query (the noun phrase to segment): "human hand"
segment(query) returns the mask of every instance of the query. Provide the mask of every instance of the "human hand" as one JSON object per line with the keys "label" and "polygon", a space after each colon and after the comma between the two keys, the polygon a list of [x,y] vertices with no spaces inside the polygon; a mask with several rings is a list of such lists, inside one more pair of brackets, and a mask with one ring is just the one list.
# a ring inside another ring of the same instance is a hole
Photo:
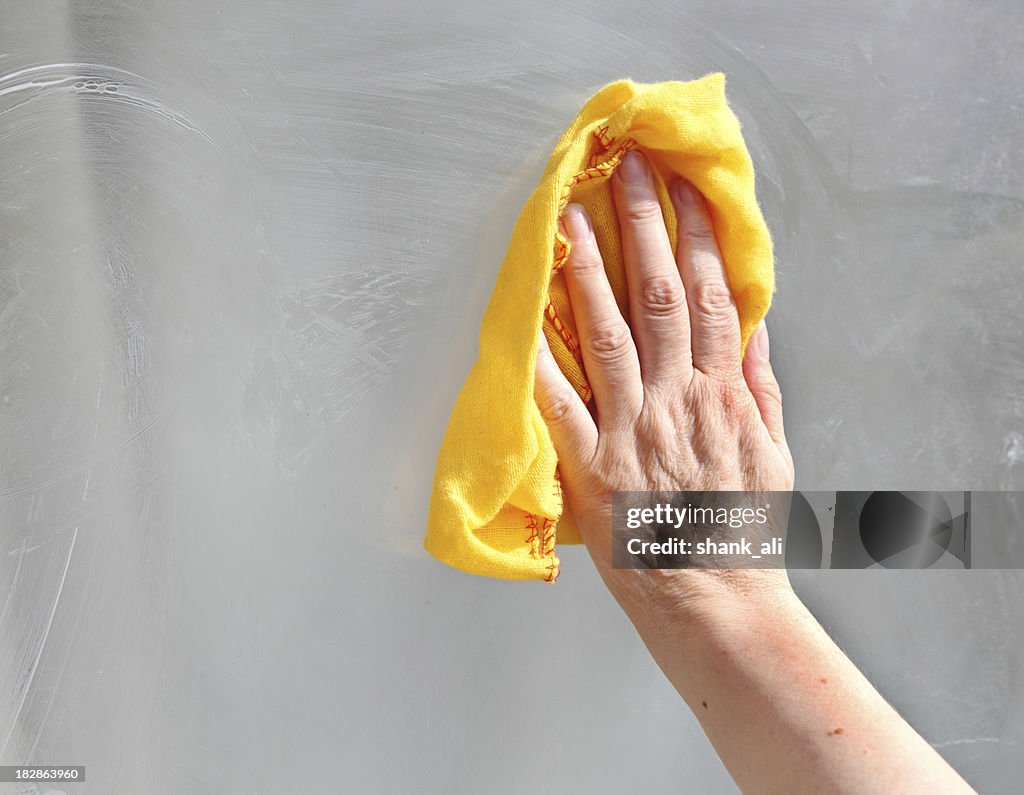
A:
{"label": "human hand", "polygon": [[974,792],[947,763],[894,711],[830,639],[792,592],[784,569],[612,569],[612,498],[613,491],[791,491],[794,479],[793,462],[784,438],[780,390],[769,363],[767,333],[763,324],[755,332],[741,361],[739,323],[705,201],[689,183],[676,182],[670,190],[679,226],[675,259],[645,159],[631,152],[611,177],[628,282],[630,326],[622,318],[607,280],[597,244],[581,206],[568,206],[563,227],[572,247],[564,271],[594,403],[592,413],[561,373],[541,335],[534,394],[557,451],[562,487],[588,549],[610,591],[626,611],[660,667],[694,711],[722,759],[744,792],[841,793]]}
{"label": "human hand", "polygon": [[678,222],[677,254],[674,258],[648,163],[639,153],[629,152],[610,179],[620,227],[629,296],[629,326],[616,305],[594,234],[582,205],[570,204],[563,215],[563,231],[572,245],[564,271],[594,405],[591,413],[557,367],[542,333],[534,395],[557,452],[562,486],[587,548],[609,588],[636,623],[655,606],[674,608],[707,593],[788,589],[788,581],[783,571],[620,570],[611,568],[611,499],[613,491],[789,491],[794,481],[793,461],[784,438],[780,390],[768,359],[768,336],[763,322],[753,334],[741,361],[739,319],[718,249],[706,201],[689,182],[678,180],[669,189]]}

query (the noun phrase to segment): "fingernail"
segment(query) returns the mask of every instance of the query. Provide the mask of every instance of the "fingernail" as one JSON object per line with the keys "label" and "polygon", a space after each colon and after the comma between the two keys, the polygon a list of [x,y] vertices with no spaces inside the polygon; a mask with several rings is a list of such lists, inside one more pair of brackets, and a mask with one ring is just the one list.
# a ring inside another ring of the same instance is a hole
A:
{"label": "fingernail", "polygon": [[687,179],[679,179],[675,184],[676,194],[680,202],[687,206],[693,206],[697,204],[698,200],[698,194],[695,187]]}
{"label": "fingernail", "polygon": [[579,238],[587,236],[591,233],[592,229],[588,216],[584,207],[580,204],[572,203],[567,206],[563,214],[564,223],[568,233],[571,238]]}
{"label": "fingernail", "polygon": [[642,155],[633,151],[628,151],[623,157],[617,171],[623,183],[634,185],[641,184],[646,180],[647,174],[647,165],[645,160]]}
{"label": "fingernail", "polygon": [[765,361],[769,359],[769,339],[765,321],[762,319],[751,338],[749,347],[754,356],[761,360]]}

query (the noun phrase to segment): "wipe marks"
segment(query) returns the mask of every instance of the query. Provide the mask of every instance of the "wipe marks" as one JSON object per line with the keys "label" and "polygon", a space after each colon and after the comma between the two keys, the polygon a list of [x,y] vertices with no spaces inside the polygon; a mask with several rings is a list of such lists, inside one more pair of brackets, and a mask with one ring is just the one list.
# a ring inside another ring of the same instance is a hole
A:
{"label": "wipe marks", "polygon": [[1008,466],[1024,463],[1024,435],[1016,431],[1012,431],[1005,437],[1002,456],[1004,463]]}
{"label": "wipe marks", "polygon": [[[38,103],[66,97],[111,103],[110,111],[133,108],[180,127],[198,136],[220,151],[218,144],[191,115],[174,106],[156,84],[137,74],[112,66],[88,63],[52,63],[25,68],[0,76],[0,98],[9,97],[8,103],[0,107],[0,116],[16,109],[28,110]],[[26,113],[23,124],[32,126],[36,123],[34,114]]]}
{"label": "wipe marks", "polygon": [[378,269],[334,274],[311,280],[278,300],[279,317],[266,348],[254,358],[245,397],[257,426],[249,429],[250,438],[261,438],[269,428],[275,462],[282,473],[294,473],[318,439],[355,407],[392,382],[395,363],[414,329],[420,327],[433,295],[433,281],[425,274],[382,266]]}

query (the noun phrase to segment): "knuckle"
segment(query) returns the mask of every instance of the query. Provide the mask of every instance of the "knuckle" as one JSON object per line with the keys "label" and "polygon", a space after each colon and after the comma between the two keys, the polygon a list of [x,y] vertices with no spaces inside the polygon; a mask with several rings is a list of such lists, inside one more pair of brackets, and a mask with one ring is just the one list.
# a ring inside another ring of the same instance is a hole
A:
{"label": "knuckle", "polygon": [[631,335],[628,327],[623,323],[606,323],[595,328],[587,337],[586,344],[589,351],[596,360],[608,362],[618,360],[626,354],[631,344]]}
{"label": "knuckle", "polygon": [[772,403],[781,408],[782,404],[782,395],[781,388],[775,378],[770,373],[761,377],[758,387],[759,392]]}
{"label": "knuckle", "polygon": [[669,315],[677,313],[683,306],[685,302],[685,295],[680,280],[669,277],[660,276],[651,278],[644,282],[640,289],[639,302],[643,310],[652,315]]}
{"label": "knuckle", "polygon": [[762,376],[760,389],[763,393],[777,402],[781,403],[782,399],[782,393],[781,388],[774,376],[769,372]]}
{"label": "knuckle", "polygon": [[708,318],[718,318],[729,313],[734,306],[733,297],[727,285],[717,280],[704,280],[695,287],[694,294],[694,306],[700,314]]}
{"label": "knuckle", "polygon": [[646,195],[629,200],[624,207],[624,215],[627,221],[637,225],[644,225],[656,223],[664,224],[661,207],[655,197]]}
{"label": "knuckle", "polygon": [[603,271],[603,263],[595,247],[586,242],[574,241],[571,245],[568,261],[569,268],[577,275],[587,277]]}
{"label": "knuckle", "polygon": [[573,409],[572,396],[562,389],[538,396],[537,404],[542,417],[547,425],[559,425],[568,421],[572,415]]}
{"label": "knuckle", "polygon": [[704,219],[688,219],[688,221],[683,227],[681,235],[685,242],[692,248],[708,248],[712,246],[717,246],[715,235],[712,226]]}

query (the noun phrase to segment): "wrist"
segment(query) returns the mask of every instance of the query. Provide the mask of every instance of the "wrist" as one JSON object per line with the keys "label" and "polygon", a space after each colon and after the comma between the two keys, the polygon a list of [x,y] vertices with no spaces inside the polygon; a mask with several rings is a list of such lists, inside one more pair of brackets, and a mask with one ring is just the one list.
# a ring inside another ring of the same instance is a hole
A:
{"label": "wrist", "polygon": [[660,622],[690,626],[697,630],[718,625],[739,610],[759,611],[776,609],[794,602],[800,604],[792,589],[786,570],[693,569],[673,570],[632,570],[617,583],[620,603],[634,621],[656,620]]}
{"label": "wrist", "polygon": [[630,588],[619,600],[653,655],[667,673],[665,657],[684,665],[711,646],[726,648],[735,644],[742,644],[765,627],[778,627],[804,619],[807,611],[792,589],[785,570],[730,570],[712,571],[688,570],[684,571],[636,572],[649,577],[637,577],[644,587]]}

